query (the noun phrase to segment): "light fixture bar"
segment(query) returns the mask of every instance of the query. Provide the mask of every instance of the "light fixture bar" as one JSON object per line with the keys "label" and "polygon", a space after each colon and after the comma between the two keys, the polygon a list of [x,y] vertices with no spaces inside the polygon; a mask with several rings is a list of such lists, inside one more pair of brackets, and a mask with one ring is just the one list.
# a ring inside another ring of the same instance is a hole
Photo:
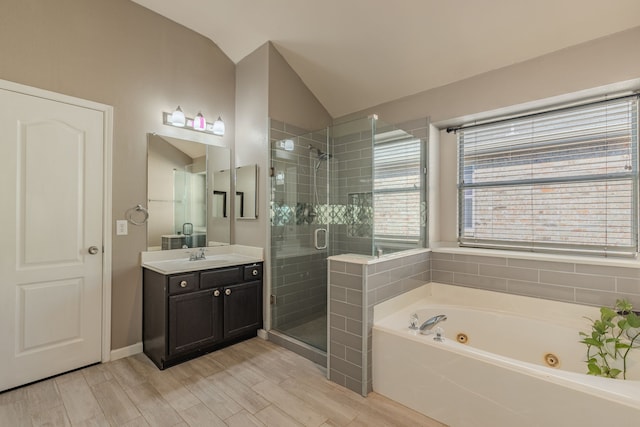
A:
{"label": "light fixture bar", "polygon": [[172,118],[172,113],[167,112],[163,112],[163,124],[165,125],[189,130],[218,136],[224,136],[224,128],[221,134],[216,127],[214,122],[206,122],[206,125],[204,129],[200,129],[194,128],[194,118],[185,117],[185,122],[184,126],[180,126],[173,123]]}

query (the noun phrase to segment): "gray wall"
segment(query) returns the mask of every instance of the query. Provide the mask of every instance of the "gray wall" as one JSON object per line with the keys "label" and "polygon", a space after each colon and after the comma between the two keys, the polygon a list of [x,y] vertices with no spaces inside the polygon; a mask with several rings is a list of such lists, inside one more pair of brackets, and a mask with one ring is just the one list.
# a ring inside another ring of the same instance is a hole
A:
{"label": "gray wall", "polygon": [[393,123],[413,118],[429,116],[433,124],[440,125],[450,121],[454,123],[462,119],[471,120],[481,117],[481,113],[505,108],[630,80],[640,78],[640,55],[634,54],[640,41],[640,26],[632,29],[574,46],[443,86],[382,104],[339,118],[345,120],[377,113],[384,121]]}
{"label": "gray wall", "polygon": [[[429,116],[436,129],[443,129],[450,125],[485,118],[525,111],[613,92],[624,89],[640,89],[640,55],[633,54],[640,43],[640,26],[632,29],[558,51],[536,58],[403,98],[369,108],[338,119],[342,121],[375,113],[383,120],[391,123],[408,119]],[[433,218],[439,218],[439,223],[429,225],[437,230],[437,241],[455,241],[457,237],[457,164],[455,135],[441,131],[437,138],[431,137],[431,143],[439,139],[438,159],[433,159],[438,166],[439,197],[430,208],[439,210]]]}
{"label": "gray wall", "polygon": [[[217,141],[223,146],[231,147],[234,140],[235,118],[235,66],[213,42],[128,0],[3,0],[0,23],[0,78],[114,106],[113,151],[113,220],[125,219],[125,212],[138,204],[146,205],[146,182],[147,132],[153,132],[190,140],[196,133],[162,126],[162,111],[172,111],[179,103],[187,115],[194,116],[200,109],[206,117],[221,115],[226,124],[227,134]],[[128,236],[116,236],[114,226],[112,261],[112,348],[116,349],[140,342],[142,325],[141,280],[138,254],[146,249],[146,228],[130,226]]]}
{"label": "gray wall", "polygon": [[[268,103],[269,95],[268,70],[269,45],[265,44],[239,62],[236,68],[236,107],[237,129],[234,158],[236,166],[243,166],[253,164],[258,164],[257,207],[257,220],[243,220],[235,221],[232,233],[234,243],[245,245],[262,247],[266,246],[268,221],[267,201],[268,189]],[[236,189],[232,188],[232,194]]]}
{"label": "gray wall", "polygon": [[[271,269],[269,233],[270,186],[269,139],[269,119],[285,121],[295,135],[305,133],[304,129],[323,129],[331,123],[331,117],[271,43],[265,43],[237,64],[236,89],[237,144],[235,146],[235,156],[236,166],[251,164],[258,164],[258,220],[241,220],[236,222],[233,232],[235,243],[263,247],[267,248],[266,271]],[[265,307],[269,307],[268,299],[271,292],[271,279],[270,274],[265,280]],[[271,321],[268,310],[264,310],[264,324],[266,329],[270,329]]]}

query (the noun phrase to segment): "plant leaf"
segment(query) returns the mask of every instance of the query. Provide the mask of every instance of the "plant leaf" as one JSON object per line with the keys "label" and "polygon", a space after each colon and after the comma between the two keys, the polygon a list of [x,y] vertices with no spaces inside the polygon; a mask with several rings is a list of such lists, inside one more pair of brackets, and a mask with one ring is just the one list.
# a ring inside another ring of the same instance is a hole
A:
{"label": "plant leaf", "polygon": [[593,375],[599,376],[602,375],[602,372],[599,366],[595,363],[589,363],[588,366],[588,370],[589,370],[588,374]]}
{"label": "plant leaf", "polygon": [[632,305],[629,300],[625,299],[618,299],[616,302],[615,308],[619,311],[624,312],[631,312],[633,308]]}
{"label": "plant leaf", "polygon": [[615,378],[622,372],[620,369],[616,369],[614,368],[609,370],[608,374],[610,378]]}
{"label": "plant leaf", "polygon": [[591,338],[586,338],[580,342],[600,348],[604,345],[604,344],[598,340]]}
{"label": "plant leaf", "polygon": [[617,326],[621,329],[624,330],[629,329],[630,326],[627,320],[627,319],[624,318],[619,321],[618,322]]}
{"label": "plant leaf", "polygon": [[603,321],[607,321],[613,319],[617,315],[616,311],[613,310],[607,307],[603,307],[600,309],[601,313],[601,318]]}
{"label": "plant leaf", "polygon": [[633,312],[629,312],[629,314],[627,314],[626,318],[631,328],[640,328],[640,316],[637,315]]}

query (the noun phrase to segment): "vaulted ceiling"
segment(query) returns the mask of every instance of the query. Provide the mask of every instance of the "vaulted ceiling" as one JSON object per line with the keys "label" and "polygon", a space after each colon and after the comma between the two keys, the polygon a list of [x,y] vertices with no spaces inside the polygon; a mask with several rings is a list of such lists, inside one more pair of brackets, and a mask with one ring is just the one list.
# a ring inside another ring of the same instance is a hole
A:
{"label": "vaulted ceiling", "polygon": [[292,0],[132,0],[211,39],[235,64],[267,41],[271,41],[332,116],[336,117],[542,55],[638,26],[640,22],[640,0]]}

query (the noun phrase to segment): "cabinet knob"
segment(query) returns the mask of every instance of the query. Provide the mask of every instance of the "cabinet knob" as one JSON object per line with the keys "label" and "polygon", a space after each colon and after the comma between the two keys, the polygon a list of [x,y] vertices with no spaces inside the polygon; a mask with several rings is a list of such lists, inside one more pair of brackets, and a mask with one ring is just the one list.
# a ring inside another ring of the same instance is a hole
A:
{"label": "cabinet knob", "polygon": [[179,285],[181,285],[179,286],[183,288],[187,287],[188,283],[189,282],[182,280],[184,281],[181,281]]}
{"label": "cabinet knob", "polygon": [[220,291],[216,289],[213,294],[214,296],[215,297],[219,297],[220,295]]}
{"label": "cabinet knob", "polygon": [[259,273],[257,269],[253,269],[255,270],[252,270],[252,274],[253,276],[257,276]]}
{"label": "cabinet knob", "polygon": [[227,295],[227,296],[231,294],[231,289],[226,289],[225,291],[225,295]]}

